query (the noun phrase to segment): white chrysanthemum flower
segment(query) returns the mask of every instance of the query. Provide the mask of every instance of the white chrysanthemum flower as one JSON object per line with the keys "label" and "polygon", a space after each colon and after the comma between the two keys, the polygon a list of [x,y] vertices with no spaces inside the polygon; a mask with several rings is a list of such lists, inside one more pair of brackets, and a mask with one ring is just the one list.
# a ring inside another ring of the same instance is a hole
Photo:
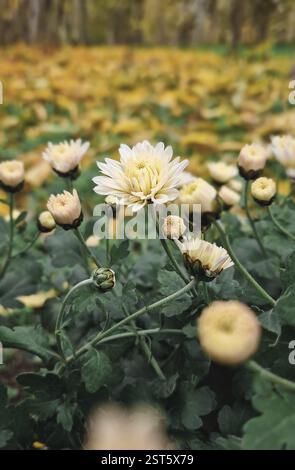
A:
{"label": "white chrysanthemum flower", "polygon": [[177,188],[181,181],[182,172],[189,162],[187,160],[180,162],[179,156],[172,160],[173,151],[171,146],[165,147],[162,141],[153,147],[148,141],[144,141],[131,148],[126,145],[122,144],[119,149],[120,157],[120,162],[107,158],[105,159],[105,163],[97,162],[98,167],[104,175],[93,178],[94,183],[97,185],[93,190],[99,194],[116,196],[119,199],[120,203],[131,207],[133,212],[138,211],[149,202],[163,204],[173,200],[178,196],[178,192]]}
{"label": "white chrysanthemum flower", "polygon": [[183,171],[180,177],[180,181],[178,186],[179,188],[192,182],[196,180],[198,178],[191,173],[187,171]]}
{"label": "white chrysanthemum flower", "polygon": [[236,365],[244,362],[252,356],[256,351],[259,345],[261,334],[261,329],[259,321],[254,313],[248,306],[237,301],[215,301],[203,310],[197,321],[198,335],[201,347],[206,353],[213,360],[222,364]]}
{"label": "white chrysanthemum flower", "polygon": [[186,230],[186,227],[184,222],[182,218],[178,216],[170,215],[165,218],[163,223],[162,230],[164,235],[169,239],[178,239],[183,236]]}
{"label": "white chrysanthemum flower", "polygon": [[88,430],[86,438],[85,449],[90,450],[158,450],[172,448],[171,444],[168,439],[164,426],[163,419],[159,412],[149,406],[145,406],[137,407],[128,411],[116,405],[106,405],[101,407],[91,416],[87,426]]}
{"label": "white chrysanthemum flower", "polygon": [[238,193],[241,193],[243,188],[243,182],[237,179],[231,179],[227,184],[231,189]]}
{"label": "white chrysanthemum flower", "polygon": [[240,194],[233,190],[229,187],[225,185],[222,185],[220,189],[218,195],[219,193],[219,196],[226,206],[231,207],[239,204],[240,200]]}
{"label": "white chrysanthemum flower", "polygon": [[212,213],[216,212],[216,206],[217,208],[216,200],[217,192],[215,188],[205,180],[201,178],[196,178],[195,180],[188,184],[182,187],[179,193],[179,204],[200,204],[202,213]]}
{"label": "white chrysanthemum flower", "polygon": [[44,211],[39,215],[38,220],[38,227],[41,232],[50,232],[55,229],[56,225],[55,221],[52,215],[49,211]]}
{"label": "white chrysanthemum flower", "polygon": [[57,144],[48,143],[48,146],[42,156],[51,166],[57,173],[65,176],[69,173],[77,169],[81,160],[89,147],[89,142],[82,143],[81,139],[75,140],[77,141],[72,140],[69,142],[65,141],[61,143]]}
{"label": "white chrysanthemum flower", "polygon": [[251,193],[253,197],[259,204],[264,205],[270,205],[273,201],[276,195],[276,184],[274,180],[270,178],[262,177],[260,177],[252,183],[251,188]]}
{"label": "white chrysanthemum flower", "polygon": [[77,227],[81,223],[82,219],[82,214],[81,205],[77,191],[74,189],[72,194],[67,191],[57,195],[51,195],[46,206],[52,215],[56,223],[66,229]]}
{"label": "white chrysanthemum flower", "polygon": [[285,135],[281,136],[273,136],[271,139],[271,143],[272,151],[276,159],[285,167],[287,175],[294,179],[295,175],[295,138],[289,135]]}
{"label": "white chrysanthemum flower", "polygon": [[246,145],[242,148],[238,158],[238,165],[240,172],[242,176],[248,179],[255,179],[261,172],[264,168],[267,160],[267,154],[265,149],[262,145],[254,143],[250,145]]}
{"label": "white chrysanthemum flower", "polygon": [[193,274],[197,274],[206,280],[211,280],[213,279],[224,270],[234,265],[227,251],[223,247],[219,247],[215,244],[210,243],[194,236],[193,238],[189,238],[181,242],[176,239],[176,242],[182,253],[190,270]]}
{"label": "white chrysanthemum flower", "polygon": [[6,161],[0,163],[0,181],[1,185],[4,189],[8,191],[12,191],[12,192],[18,188],[23,185],[24,179],[24,165],[22,161],[14,160]]}
{"label": "white chrysanthemum flower", "polygon": [[210,162],[207,164],[209,171],[210,175],[215,182],[222,184],[222,183],[226,183],[233,178],[238,175],[238,170],[236,166],[234,165],[230,165],[222,161],[218,161],[220,162]]}

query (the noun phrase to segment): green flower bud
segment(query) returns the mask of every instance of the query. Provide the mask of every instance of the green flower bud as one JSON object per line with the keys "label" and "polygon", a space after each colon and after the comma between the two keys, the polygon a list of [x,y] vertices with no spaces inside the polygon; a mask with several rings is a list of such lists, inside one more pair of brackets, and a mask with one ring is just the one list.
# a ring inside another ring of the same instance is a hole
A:
{"label": "green flower bud", "polygon": [[115,285],[116,280],[115,279],[115,273],[112,269],[108,268],[98,268],[93,272],[92,277],[93,281],[97,288],[98,288],[103,291],[106,291],[112,289]]}

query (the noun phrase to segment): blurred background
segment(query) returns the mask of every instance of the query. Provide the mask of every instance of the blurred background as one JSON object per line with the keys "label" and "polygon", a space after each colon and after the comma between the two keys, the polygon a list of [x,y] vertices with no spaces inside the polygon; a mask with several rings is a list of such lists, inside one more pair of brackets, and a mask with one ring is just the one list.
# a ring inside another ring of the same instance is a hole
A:
{"label": "blurred background", "polygon": [[[78,189],[87,202],[90,214],[99,197],[92,190],[91,178],[97,174],[96,160],[109,156],[118,159],[118,147],[122,142],[132,145],[146,138],[152,142],[162,141],[173,146],[175,154],[190,159],[189,171],[199,176],[208,177],[207,160],[222,158],[234,162],[243,144],[255,141],[267,143],[272,134],[294,132],[295,124],[294,107],[289,102],[289,83],[294,77],[295,1],[289,0],[106,0],[0,0],[0,78],[3,88],[3,103],[0,107],[0,160],[19,158],[24,161],[26,169],[26,202],[33,211],[45,206],[49,191],[56,192],[62,189],[62,185],[42,158],[42,154],[49,140],[56,143],[66,139],[81,138],[90,142],[90,149],[83,161],[83,172],[77,183]],[[1,204],[0,213],[8,209]]]}
{"label": "blurred background", "polygon": [[0,39],[2,44],[8,44],[17,41],[24,41],[29,43],[72,44],[128,44],[190,46],[205,44],[226,44],[235,47],[240,42],[244,44],[256,44],[267,39],[275,43],[292,43],[295,38],[295,2],[291,0],[253,0],[249,1],[233,0],[91,0],[0,0]]}

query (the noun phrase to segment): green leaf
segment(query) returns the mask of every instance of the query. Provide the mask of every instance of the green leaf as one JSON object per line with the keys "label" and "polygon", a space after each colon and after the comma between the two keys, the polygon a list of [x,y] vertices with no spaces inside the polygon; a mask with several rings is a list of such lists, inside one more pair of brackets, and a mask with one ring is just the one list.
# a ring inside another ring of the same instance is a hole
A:
{"label": "green leaf", "polygon": [[23,211],[23,213],[22,211],[14,221],[15,226],[19,224],[25,220],[27,216],[27,211]]}
{"label": "green leaf", "polygon": [[199,429],[202,425],[202,421],[200,417],[208,415],[216,406],[215,394],[206,386],[205,386],[195,390],[186,390],[183,397],[183,402],[184,404],[181,415],[181,419],[182,423],[187,429],[192,430]]}
{"label": "green leaf", "polygon": [[[173,271],[161,270],[158,276],[158,280],[160,284],[160,293],[162,297],[166,297],[174,293],[178,290],[184,287],[185,283],[180,278],[178,274]],[[180,297],[172,301],[161,307],[161,312],[168,317],[178,316],[179,315],[190,307],[192,301],[189,293],[185,293]]]}
{"label": "green leaf", "polygon": [[1,430],[0,433],[0,448],[1,448],[5,447],[13,435],[13,433],[11,431],[7,430]]}
{"label": "green leaf", "polygon": [[122,241],[118,246],[114,244],[111,249],[110,257],[111,259],[111,265],[116,264],[128,256],[129,252],[129,239]]}
{"label": "green leaf", "polygon": [[281,323],[295,327],[295,317],[294,313],[295,295],[295,286],[291,285],[286,291],[279,299],[274,309],[274,313],[279,317]]}
{"label": "green leaf", "polygon": [[261,396],[256,396],[253,401],[254,407],[262,414],[250,420],[244,427],[245,433],[242,442],[242,449],[253,450],[272,450],[295,449],[295,394],[289,393],[281,393],[280,395],[274,392],[270,392]]}
{"label": "green leaf", "polygon": [[164,381],[160,379],[156,379],[152,384],[152,388],[155,396],[158,398],[167,398],[172,395],[176,388],[177,382],[179,375],[177,372],[171,376],[166,380]]}
{"label": "green leaf", "polygon": [[235,404],[232,408],[228,405],[223,406],[219,412],[218,417],[218,422],[221,433],[226,436],[233,435],[240,435],[242,428],[244,424],[252,415],[251,411],[248,406],[249,405],[243,404],[245,405],[239,404]]}
{"label": "green leaf", "polygon": [[267,312],[264,312],[258,317],[262,326],[267,330],[278,335],[282,334],[281,333],[281,326],[280,319],[277,313],[272,310],[271,310]]}
{"label": "green leaf", "polygon": [[84,382],[86,389],[89,393],[94,393],[100,388],[107,383],[112,371],[111,363],[108,357],[102,352],[97,351],[94,349],[90,349],[86,355],[86,360],[82,367],[82,381]]}
{"label": "green leaf", "polygon": [[78,404],[71,404],[67,402],[65,402],[58,406],[57,411],[57,423],[61,425],[65,430],[69,432],[72,430],[73,426],[73,416],[75,412],[77,405]]}
{"label": "green leaf", "polygon": [[38,356],[43,359],[47,361],[55,355],[49,349],[47,337],[41,329],[29,326],[20,326],[13,329],[8,328],[4,326],[0,326],[0,340],[3,344],[4,347],[10,348],[14,348],[27,351]]}
{"label": "green leaf", "polygon": [[18,383],[24,387],[29,388],[31,393],[45,399],[59,398],[63,391],[62,386],[61,380],[55,373],[48,372],[44,375],[37,373],[23,373],[18,375],[17,379]]}

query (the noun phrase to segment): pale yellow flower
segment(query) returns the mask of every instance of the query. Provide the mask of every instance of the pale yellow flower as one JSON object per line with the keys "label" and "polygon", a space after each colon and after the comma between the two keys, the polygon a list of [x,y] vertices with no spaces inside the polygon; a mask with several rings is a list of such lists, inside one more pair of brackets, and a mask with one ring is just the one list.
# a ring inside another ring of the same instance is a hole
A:
{"label": "pale yellow flower", "polygon": [[149,202],[157,204],[164,204],[177,198],[178,194],[177,188],[181,182],[182,172],[189,162],[185,161],[180,162],[179,156],[172,160],[173,151],[171,146],[165,147],[162,141],[153,147],[148,141],[144,141],[131,148],[126,145],[121,145],[119,149],[120,157],[120,162],[110,159],[105,159],[105,163],[97,162],[98,167],[104,175],[93,178],[95,185],[94,191],[102,195],[111,195],[117,197],[120,203],[132,208],[133,213],[138,211]]}
{"label": "pale yellow flower", "polygon": [[266,162],[267,158],[267,154],[265,149],[262,145],[254,143],[250,145],[245,145],[241,150],[238,159],[238,164],[240,171],[241,175],[249,179],[253,179],[258,176],[259,173],[264,169]]}
{"label": "pale yellow flower", "polygon": [[167,449],[172,447],[167,437],[164,426],[162,416],[155,410],[148,406],[137,407],[131,410],[127,410],[115,405],[107,405],[98,409],[90,418],[88,425],[88,431],[85,446],[85,450],[156,450]]}
{"label": "pale yellow flower", "polygon": [[201,204],[201,213],[212,213],[216,212],[217,206],[216,198],[217,192],[215,188],[202,178],[198,178],[190,183],[182,187],[180,191],[178,200],[180,204],[187,204],[191,205],[196,204]]}
{"label": "pale yellow flower", "polygon": [[46,206],[52,215],[56,223],[57,224],[69,228],[76,225],[80,220],[82,212],[81,205],[77,191],[74,188],[73,193],[66,191],[62,193],[57,195],[51,195]]}
{"label": "pale yellow flower", "polygon": [[165,218],[163,223],[162,230],[163,234],[169,239],[178,239],[183,236],[186,230],[186,227],[184,222],[182,218],[177,216],[171,215]]}
{"label": "pale yellow flower", "polygon": [[5,161],[0,164],[0,183],[3,188],[8,190],[12,190],[18,187],[23,184],[24,178],[24,165],[22,161],[14,160]]}
{"label": "pale yellow flower", "polygon": [[219,363],[233,365],[244,362],[256,352],[259,344],[261,333],[261,328],[258,319],[252,310],[247,306],[237,301],[216,301],[203,310],[197,322],[199,340],[202,348],[210,358]]}
{"label": "pale yellow flower", "polygon": [[289,135],[284,135],[282,136],[273,136],[271,139],[271,145],[272,151],[276,159],[285,167],[287,175],[291,177],[291,178],[295,178],[295,138]]}
{"label": "pale yellow flower", "polygon": [[44,211],[39,215],[38,220],[38,227],[41,232],[50,232],[55,229],[56,225],[55,221],[52,215],[49,211]]}
{"label": "pale yellow flower", "polygon": [[237,179],[231,179],[227,184],[227,186],[231,188],[233,190],[238,193],[241,193],[243,188],[243,182]]}
{"label": "pale yellow flower", "polygon": [[226,206],[230,207],[233,206],[238,205],[240,201],[240,194],[225,185],[222,185],[220,189],[218,194]]}
{"label": "pale yellow flower", "polygon": [[224,270],[234,265],[229,255],[225,249],[196,237],[188,238],[181,242],[176,240],[177,245],[183,254],[190,270],[195,274],[197,274],[207,280],[211,280],[213,279]]}
{"label": "pale yellow flower", "polygon": [[72,140],[69,142],[65,141],[61,143],[57,144],[48,143],[48,146],[45,151],[42,155],[44,159],[48,162],[55,171],[62,174],[66,174],[76,169],[89,147],[89,142],[82,143],[81,139],[75,140],[77,141]]}
{"label": "pale yellow flower", "polygon": [[209,171],[210,175],[215,182],[220,183],[226,183],[233,178],[238,174],[238,170],[236,166],[234,165],[230,165],[222,161],[218,161],[220,162],[210,162],[207,164]]}
{"label": "pale yellow flower", "polygon": [[270,178],[262,177],[260,177],[252,183],[251,188],[251,193],[254,199],[259,203],[263,205],[267,205],[271,204],[276,194],[276,184],[274,180]]}

